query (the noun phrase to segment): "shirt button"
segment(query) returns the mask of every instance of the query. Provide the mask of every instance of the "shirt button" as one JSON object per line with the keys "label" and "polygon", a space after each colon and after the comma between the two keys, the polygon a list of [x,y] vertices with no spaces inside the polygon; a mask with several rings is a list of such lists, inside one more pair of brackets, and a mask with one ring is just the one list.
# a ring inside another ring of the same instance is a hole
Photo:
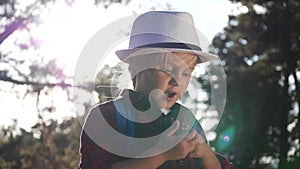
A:
{"label": "shirt button", "polygon": [[184,165],[184,160],[180,160],[179,163],[179,164],[182,168]]}

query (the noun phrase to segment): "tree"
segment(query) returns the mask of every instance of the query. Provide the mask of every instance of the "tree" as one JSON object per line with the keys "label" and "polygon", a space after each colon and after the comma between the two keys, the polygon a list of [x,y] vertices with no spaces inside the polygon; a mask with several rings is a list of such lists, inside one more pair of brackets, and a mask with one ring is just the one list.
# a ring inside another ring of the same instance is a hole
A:
{"label": "tree", "polygon": [[79,145],[80,125],[76,117],[70,119],[65,119],[62,123],[58,124],[58,122],[53,120],[48,121],[46,125],[44,124],[38,123],[34,126],[32,131],[28,132],[24,129],[20,129],[20,133],[17,135],[13,134],[13,130],[10,128],[3,128],[2,130],[3,136],[0,142],[0,152],[1,156],[0,161],[0,168],[25,168],[69,168],[76,168],[78,164],[79,160],[79,156],[78,151],[73,151],[78,149]]}
{"label": "tree", "polygon": [[[298,74],[300,66],[300,45],[299,41],[300,27],[300,17],[299,13],[300,3],[294,0],[276,1],[263,0],[258,1],[231,0],[245,10],[241,14],[229,16],[228,26],[214,38],[213,44],[218,54],[225,63],[225,68],[227,75],[227,83],[228,87],[227,104],[226,112],[218,129],[218,138],[214,143],[220,149],[224,151],[232,150],[229,154],[237,168],[296,168],[300,162],[300,147],[296,145],[299,140],[299,125],[300,115],[299,111],[300,95],[299,83],[300,79]],[[229,135],[223,135],[228,124],[232,124],[234,129]]]}
{"label": "tree", "polygon": [[[79,161],[79,155],[78,151],[79,145],[80,125],[77,118],[70,118],[61,122],[57,120],[47,118],[47,115],[56,111],[57,105],[50,102],[45,104],[45,97],[52,99],[52,94],[58,91],[62,94],[66,93],[67,97],[66,102],[71,100],[72,95],[70,93],[73,87],[70,83],[73,78],[66,75],[63,69],[58,67],[56,60],[47,60],[46,56],[41,55],[37,49],[39,48],[39,43],[31,34],[30,27],[39,24],[39,18],[42,11],[57,1],[55,0],[37,0],[24,6],[23,1],[13,0],[0,0],[0,14],[1,18],[0,27],[0,42],[1,46],[0,53],[1,66],[0,73],[0,80],[1,86],[9,84],[12,89],[1,88],[0,92],[9,92],[16,96],[16,98],[24,99],[28,96],[35,98],[35,103],[38,114],[38,120],[30,132],[20,128],[16,128],[17,122],[11,126],[2,128],[0,142],[0,168],[76,168]],[[20,32],[25,33],[28,37],[24,39],[17,37],[8,43],[8,41]],[[91,91],[90,83],[80,86],[75,86],[87,91]],[[67,5],[72,5],[73,0],[65,0]],[[118,3],[122,1],[111,1]],[[13,48],[6,48],[5,45]],[[5,44],[10,43],[10,46]]]}
{"label": "tree", "polygon": [[104,102],[113,98],[117,97],[119,93],[120,89],[117,84],[118,79],[122,73],[120,72],[120,68],[118,65],[113,67],[111,67],[108,65],[104,65],[104,67],[99,71],[95,80],[95,90],[98,94],[100,102]]}

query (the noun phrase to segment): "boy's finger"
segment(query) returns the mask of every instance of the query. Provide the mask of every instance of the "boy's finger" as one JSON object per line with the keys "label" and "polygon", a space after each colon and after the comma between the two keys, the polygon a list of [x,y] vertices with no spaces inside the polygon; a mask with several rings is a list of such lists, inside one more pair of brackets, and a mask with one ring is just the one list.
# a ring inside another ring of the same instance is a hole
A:
{"label": "boy's finger", "polygon": [[184,139],[188,141],[189,141],[195,138],[197,134],[198,133],[194,130],[192,130]]}
{"label": "boy's finger", "polygon": [[171,126],[169,130],[171,131],[168,131],[166,135],[169,136],[171,136],[179,129],[180,123],[177,119],[172,126]]}
{"label": "boy's finger", "polygon": [[206,142],[203,137],[199,134],[199,143],[201,144]]}
{"label": "boy's finger", "polygon": [[196,151],[192,152],[190,152],[189,155],[190,158],[194,158],[198,157],[198,155]]}

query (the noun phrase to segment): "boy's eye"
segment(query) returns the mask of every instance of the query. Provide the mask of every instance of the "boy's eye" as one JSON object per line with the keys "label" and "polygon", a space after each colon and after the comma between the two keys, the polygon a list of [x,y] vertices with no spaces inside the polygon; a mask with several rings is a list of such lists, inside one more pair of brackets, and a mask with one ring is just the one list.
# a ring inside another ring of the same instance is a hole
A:
{"label": "boy's eye", "polygon": [[191,77],[192,71],[190,69],[186,69],[186,70],[182,72],[183,76],[186,77]]}
{"label": "boy's eye", "polygon": [[183,73],[183,76],[186,77],[191,77],[191,74],[189,73]]}

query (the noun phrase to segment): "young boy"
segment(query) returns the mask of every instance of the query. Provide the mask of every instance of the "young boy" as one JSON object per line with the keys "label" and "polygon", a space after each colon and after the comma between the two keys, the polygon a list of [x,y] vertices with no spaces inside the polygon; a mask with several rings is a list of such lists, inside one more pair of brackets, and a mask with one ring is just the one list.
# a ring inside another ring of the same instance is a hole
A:
{"label": "young boy", "polygon": [[227,169],[231,169],[232,167],[227,159],[213,151],[207,143],[203,130],[191,111],[176,102],[185,92],[189,83],[192,72],[196,64],[211,60],[216,58],[215,56],[201,51],[198,38],[191,15],[184,12],[174,12],[152,11],[139,16],[134,22],[131,34],[129,49],[117,51],[116,53],[121,60],[129,65],[129,70],[132,75],[134,90],[124,90],[119,98],[96,106],[92,108],[86,120],[81,137],[81,161],[79,167],[92,169],[93,168],[132,169],[139,168],[150,169],[159,168],[164,169],[168,168]]}

